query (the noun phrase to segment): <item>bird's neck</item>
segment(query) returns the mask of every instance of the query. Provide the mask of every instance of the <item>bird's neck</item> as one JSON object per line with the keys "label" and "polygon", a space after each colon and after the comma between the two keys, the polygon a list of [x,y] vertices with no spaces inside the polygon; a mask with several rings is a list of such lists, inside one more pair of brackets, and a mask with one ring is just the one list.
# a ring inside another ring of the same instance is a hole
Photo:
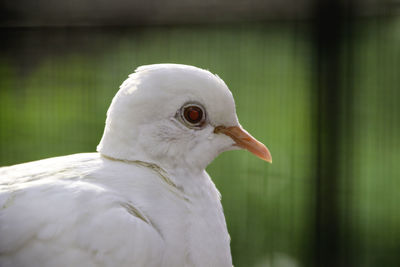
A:
{"label": "bird's neck", "polygon": [[101,156],[109,160],[116,161],[124,162],[130,164],[139,165],[150,169],[158,174],[162,180],[168,184],[181,192],[186,195],[186,194],[194,196],[201,194],[205,189],[209,187],[211,181],[204,168],[197,168],[186,164],[184,167],[174,164],[171,165],[167,164],[157,164],[147,160],[125,160],[116,158],[101,154]]}

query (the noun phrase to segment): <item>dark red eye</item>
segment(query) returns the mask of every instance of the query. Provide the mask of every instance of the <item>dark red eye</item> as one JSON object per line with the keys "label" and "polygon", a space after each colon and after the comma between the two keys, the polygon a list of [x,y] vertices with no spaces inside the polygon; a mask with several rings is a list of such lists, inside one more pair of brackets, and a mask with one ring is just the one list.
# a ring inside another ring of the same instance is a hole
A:
{"label": "dark red eye", "polygon": [[176,116],[179,120],[182,123],[189,128],[197,129],[201,129],[202,128],[206,125],[207,121],[207,115],[205,109],[200,104],[194,103],[188,103],[184,105],[177,111]]}
{"label": "dark red eye", "polygon": [[195,124],[201,122],[203,118],[203,112],[201,108],[197,106],[188,106],[184,108],[184,118],[190,123]]}

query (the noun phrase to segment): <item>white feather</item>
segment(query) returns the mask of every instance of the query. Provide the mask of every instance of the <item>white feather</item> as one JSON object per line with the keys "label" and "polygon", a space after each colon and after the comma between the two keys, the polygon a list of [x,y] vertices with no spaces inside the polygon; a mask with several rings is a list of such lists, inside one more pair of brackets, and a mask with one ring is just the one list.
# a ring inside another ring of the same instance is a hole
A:
{"label": "white feather", "polygon": [[[109,109],[104,135],[98,147],[99,153],[78,154],[0,168],[0,266],[121,266],[232,266],[228,234],[218,191],[204,169],[220,152],[231,149],[234,141],[227,136],[214,134],[213,130],[216,125],[238,126],[233,98],[228,88],[221,79],[207,71],[188,66],[168,64],[142,66],[122,84]],[[175,117],[177,110],[188,101],[199,103],[207,109],[208,123],[202,130],[189,129],[178,122]]]}

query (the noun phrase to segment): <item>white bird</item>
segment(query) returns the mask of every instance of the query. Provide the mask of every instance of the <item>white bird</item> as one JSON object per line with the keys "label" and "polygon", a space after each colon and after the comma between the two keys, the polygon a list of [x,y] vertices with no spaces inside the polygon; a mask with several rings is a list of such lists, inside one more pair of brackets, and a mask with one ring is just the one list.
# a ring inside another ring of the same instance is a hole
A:
{"label": "white bird", "polygon": [[205,70],[190,66],[174,64],[157,64],[139,67],[121,86],[108,111],[104,134],[97,148],[98,153],[85,153],[53,158],[0,168],[0,267],[93,266],[232,266],[229,237],[218,191],[205,170],[206,166],[221,152],[239,148],[244,148],[270,163],[271,156],[267,148],[242,129],[237,119],[233,96],[224,82],[217,76]]}

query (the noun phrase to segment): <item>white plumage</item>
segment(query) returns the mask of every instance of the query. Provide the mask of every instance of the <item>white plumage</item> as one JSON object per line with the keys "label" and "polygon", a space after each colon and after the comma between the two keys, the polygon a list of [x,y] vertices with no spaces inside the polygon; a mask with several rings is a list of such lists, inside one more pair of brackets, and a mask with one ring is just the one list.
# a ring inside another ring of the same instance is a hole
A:
{"label": "white plumage", "polygon": [[159,64],[140,67],[121,86],[108,111],[105,131],[96,153],[77,154],[0,168],[0,267],[93,266],[232,266],[228,234],[218,191],[204,169],[219,153],[240,147],[245,148],[266,161],[272,161],[267,149],[241,128],[236,115],[233,97],[224,82],[210,72],[189,66],[173,64]]}

